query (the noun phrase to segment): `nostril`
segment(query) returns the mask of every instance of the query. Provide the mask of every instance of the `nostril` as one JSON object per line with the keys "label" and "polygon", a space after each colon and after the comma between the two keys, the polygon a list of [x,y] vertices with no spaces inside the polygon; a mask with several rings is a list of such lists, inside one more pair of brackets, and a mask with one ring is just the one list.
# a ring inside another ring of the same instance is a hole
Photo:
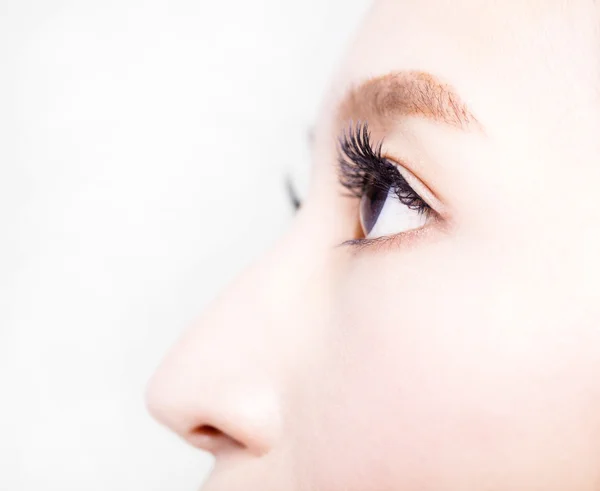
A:
{"label": "nostril", "polygon": [[222,431],[215,427],[210,425],[202,425],[192,430],[187,439],[196,447],[214,454],[223,452],[229,450],[238,449],[242,447],[240,443]]}
{"label": "nostril", "polygon": [[214,427],[209,425],[204,425],[194,430],[195,433],[204,435],[208,437],[215,437],[222,433],[221,431]]}

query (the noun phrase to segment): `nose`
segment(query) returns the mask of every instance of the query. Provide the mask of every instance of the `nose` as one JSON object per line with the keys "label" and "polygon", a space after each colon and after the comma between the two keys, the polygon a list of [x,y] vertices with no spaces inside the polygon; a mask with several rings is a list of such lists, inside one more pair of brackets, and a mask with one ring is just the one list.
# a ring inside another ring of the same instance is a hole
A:
{"label": "nose", "polygon": [[191,326],[167,355],[149,383],[146,398],[148,409],[154,417],[194,446],[217,455],[235,451],[259,456],[271,451],[280,434],[281,418],[277,349],[272,347],[274,329],[264,304],[264,296],[257,287],[262,281],[259,277],[263,272],[260,266],[256,266],[220,296],[198,322]]}

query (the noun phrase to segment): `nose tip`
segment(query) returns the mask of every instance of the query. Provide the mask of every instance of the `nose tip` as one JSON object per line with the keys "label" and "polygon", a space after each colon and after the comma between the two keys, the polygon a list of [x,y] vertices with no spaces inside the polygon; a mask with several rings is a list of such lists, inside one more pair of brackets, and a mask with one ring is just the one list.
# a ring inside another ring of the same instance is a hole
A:
{"label": "nose tip", "polygon": [[159,422],[173,430],[191,444],[216,455],[232,451],[250,456],[261,456],[273,450],[283,436],[284,402],[287,368],[291,362],[289,356],[297,346],[291,341],[298,331],[282,330],[287,314],[289,293],[281,294],[275,302],[273,292],[277,292],[279,265],[288,249],[282,246],[265,259],[249,268],[221,293],[195,323],[185,333],[167,355],[150,381],[146,393],[146,401],[149,411]]}
{"label": "nose tip", "polygon": [[255,456],[262,456],[271,449],[278,434],[278,415],[276,395],[264,377],[237,369],[228,370],[221,364],[218,371],[203,362],[201,356],[190,359],[189,351],[180,348],[174,350],[164,361],[150,381],[146,391],[146,405],[151,415],[160,423],[168,427],[193,446],[218,456],[222,454],[238,451],[246,452]]}

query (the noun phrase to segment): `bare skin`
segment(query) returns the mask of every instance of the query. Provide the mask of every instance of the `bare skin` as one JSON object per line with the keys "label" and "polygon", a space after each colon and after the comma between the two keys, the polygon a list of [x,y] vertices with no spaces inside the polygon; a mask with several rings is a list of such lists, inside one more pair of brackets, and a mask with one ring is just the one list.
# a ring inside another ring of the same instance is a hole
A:
{"label": "bare skin", "polygon": [[[147,403],[154,416],[193,445],[213,453],[218,461],[206,491],[523,491],[597,491],[600,487],[600,170],[600,14],[593,0],[500,2],[475,0],[377,1],[364,22],[325,101],[316,133],[311,191],[291,230],[277,246],[232,284],[171,351],[150,384]],[[367,122],[371,137],[433,211],[423,226],[412,228],[421,218],[392,197],[377,219],[377,239],[370,241],[360,220],[361,198],[348,197],[339,181],[339,136],[357,121]]]}

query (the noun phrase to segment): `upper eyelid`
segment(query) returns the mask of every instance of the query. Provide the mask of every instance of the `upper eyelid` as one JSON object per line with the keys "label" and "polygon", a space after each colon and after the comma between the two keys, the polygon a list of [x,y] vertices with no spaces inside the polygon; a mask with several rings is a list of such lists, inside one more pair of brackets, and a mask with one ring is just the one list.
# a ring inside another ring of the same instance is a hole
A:
{"label": "upper eyelid", "polygon": [[390,183],[398,178],[390,174],[388,168],[392,168],[401,177],[397,167],[388,159],[382,157],[381,151],[383,142],[373,145],[367,122],[359,122],[354,126],[350,126],[338,139],[338,161],[341,183],[358,196],[362,193],[368,180],[375,178]]}
{"label": "upper eyelid", "polygon": [[[399,162],[397,158],[391,156],[387,153],[382,153],[382,158],[384,158],[397,167],[399,172],[403,178],[412,189],[416,193],[435,211],[442,215],[446,215],[447,208],[432,189],[420,178],[416,175],[404,161]],[[417,182],[417,190],[411,182],[412,178]],[[402,169],[409,175],[409,179],[403,174]]]}
{"label": "upper eyelid", "polygon": [[[346,186],[346,182],[354,180],[357,176],[349,176],[347,172],[352,165],[359,167],[359,171],[363,170],[362,165],[358,160],[368,159],[376,162],[385,161],[394,166],[406,185],[428,206],[442,215],[446,209],[436,195],[416,174],[405,162],[383,151],[384,138],[375,144],[372,139],[368,121],[359,121],[355,123],[351,121],[338,137],[338,160],[341,173],[341,182],[347,188],[356,188],[357,183],[353,181],[353,186]],[[409,177],[408,179],[401,169],[405,170]]]}

